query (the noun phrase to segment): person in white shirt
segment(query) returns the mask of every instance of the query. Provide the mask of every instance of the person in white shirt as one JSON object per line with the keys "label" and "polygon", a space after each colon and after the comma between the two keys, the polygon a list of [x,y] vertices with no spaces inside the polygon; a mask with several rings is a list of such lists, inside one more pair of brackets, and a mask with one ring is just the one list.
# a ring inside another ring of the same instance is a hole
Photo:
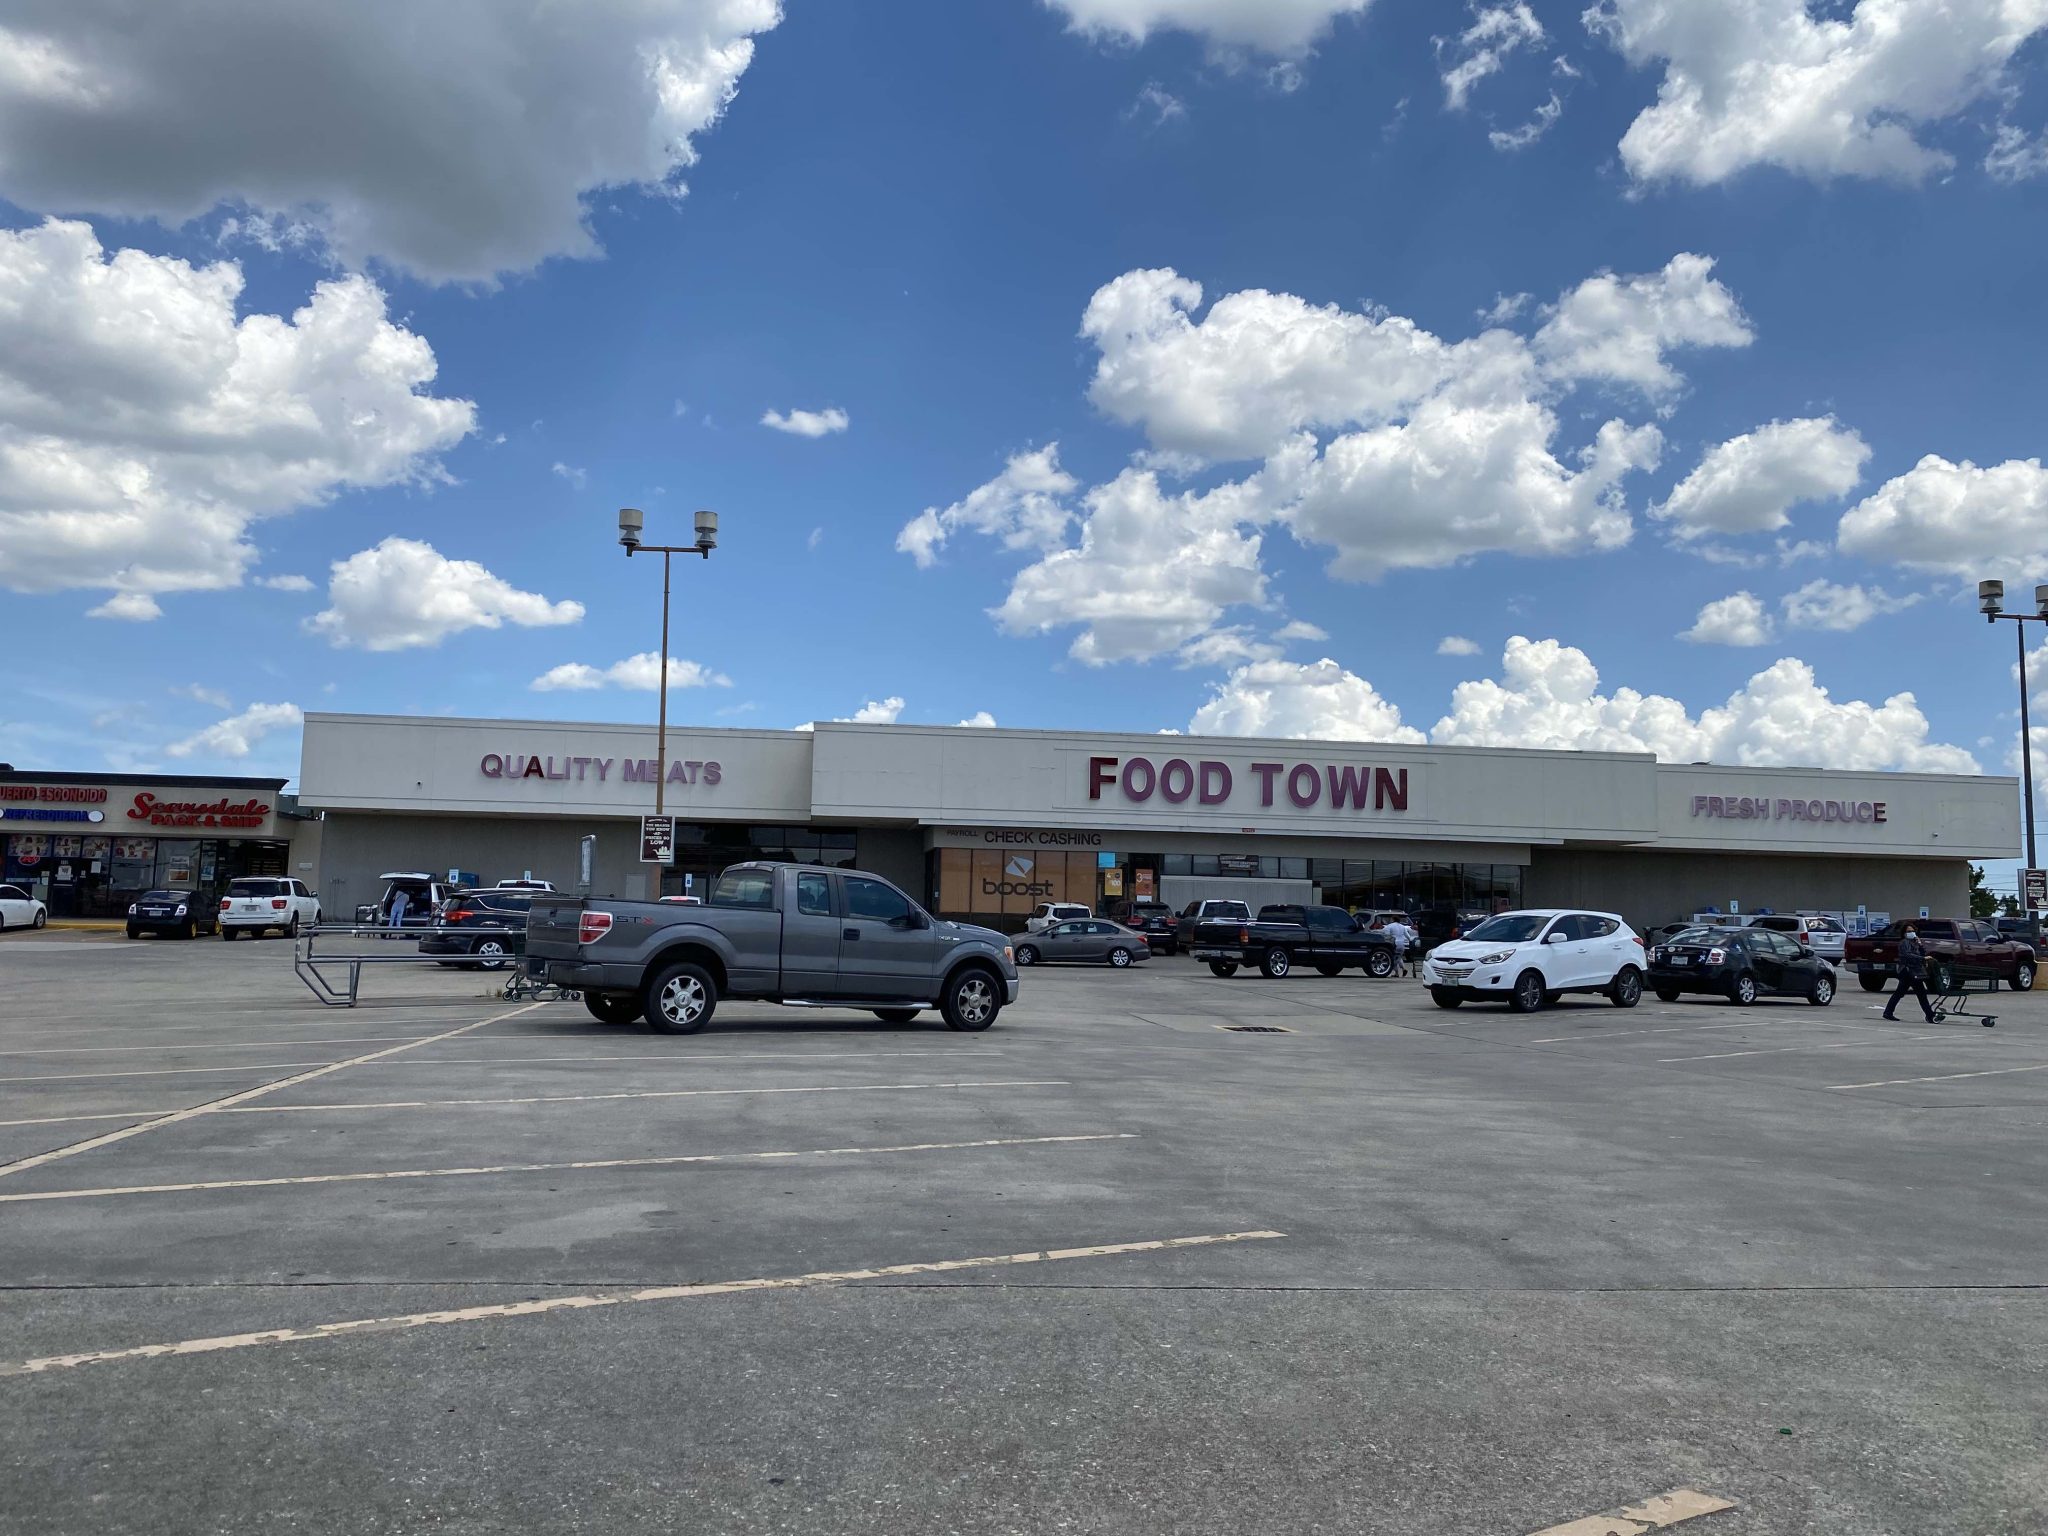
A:
{"label": "person in white shirt", "polygon": [[1405,920],[1398,918],[1386,925],[1382,930],[1394,944],[1396,957],[1395,975],[1413,974],[1408,957],[1411,948],[1420,936]]}

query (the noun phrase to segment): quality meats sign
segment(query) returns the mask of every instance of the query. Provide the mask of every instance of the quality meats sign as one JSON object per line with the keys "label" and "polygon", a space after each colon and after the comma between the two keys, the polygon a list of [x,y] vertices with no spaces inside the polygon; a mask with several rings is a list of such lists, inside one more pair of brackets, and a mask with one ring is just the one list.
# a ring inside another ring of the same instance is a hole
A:
{"label": "quality meats sign", "polygon": [[142,822],[158,827],[247,829],[261,827],[273,808],[269,804],[256,799],[233,801],[226,798],[210,802],[162,801],[154,793],[144,792],[136,795],[127,815],[128,820]]}

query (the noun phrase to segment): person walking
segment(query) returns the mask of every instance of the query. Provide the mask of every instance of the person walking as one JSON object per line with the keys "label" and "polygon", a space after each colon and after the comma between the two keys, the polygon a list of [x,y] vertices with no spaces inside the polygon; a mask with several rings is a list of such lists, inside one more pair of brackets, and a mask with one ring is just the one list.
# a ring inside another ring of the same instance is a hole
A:
{"label": "person walking", "polygon": [[1915,995],[1929,1024],[1937,1021],[1937,1016],[1930,1002],[1925,984],[1926,952],[1918,939],[1916,930],[1908,926],[1898,945],[1896,955],[1897,988],[1888,1001],[1883,1013],[1885,1020],[1896,1020],[1896,1008],[1909,991]]}
{"label": "person walking", "polygon": [[1395,976],[1413,975],[1408,954],[1419,936],[1408,924],[1405,917],[1399,917],[1384,926],[1383,931],[1395,946]]}

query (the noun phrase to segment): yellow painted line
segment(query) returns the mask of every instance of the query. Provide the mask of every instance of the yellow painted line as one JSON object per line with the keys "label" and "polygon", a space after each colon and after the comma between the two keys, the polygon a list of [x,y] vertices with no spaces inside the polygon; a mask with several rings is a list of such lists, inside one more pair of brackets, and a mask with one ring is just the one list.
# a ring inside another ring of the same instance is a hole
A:
{"label": "yellow painted line", "polygon": [[303,1073],[250,1088],[224,1098],[163,1115],[92,1138],[0,1164],[0,1178],[122,1141],[149,1131],[213,1113],[345,1069],[467,1033],[528,1012],[544,1005],[534,1003],[433,1035],[391,1046],[381,1051],[325,1065]]}
{"label": "yellow painted line", "polygon": [[357,1320],[146,1345],[0,1364],[0,1377],[27,1375],[116,1361],[210,1353],[269,1344],[304,1342],[360,1334],[652,1302],[829,1286],[1001,1266],[1018,1266],[1284,1238],[1282,1231],[1256,1230],[1063,1249],[1042,1250],[853,1270],[547,1297],[521,1302]]}
{"label": "yellow painted line", "polygon": [[205,1044],[159,1044],[94,1047],[71,1046],[16,1049],[0,1049],[0,1057],[57,1054],[124,1053],[142,1051],[185,1051],[250,1049],[289,1046],[306,1047],[353,1043],[372,1043],[419,1038],[412,1035],[387,1035],[370,1037],[349,1037],[318,1039],[242,1041]]}
{"label": "yellow painted line", "polygon": [[2048,1064],[2023,1067],[1916,1077],[1843,1085],[1830,1085],[1829,1091],[1838,1091],[1945,1081],[2048,1070]]}
{"label": "yellow painted line", "polygon": [[858,1085],[819,1085],[709,1089],[633,1091],[596,1094],[538,1095],[486,1098],[279,1105],[269,1105],[222,1109],[221,1113],[301,1113],[335,1111],[409,1109],[606,1101],[711,1096],[1008,1088],[1071,1085],[1071,1080],[1021,1080],[1017,1081],[907,1083]]}
{"label": "yellow painted line", "polygon": [[17,1084],[47,1082],[65,1082],[174,1075],[214,1075],[228,1073],[267,1071],[322,1064],[317,1062],[293,1061],[286,1062],[172,1069],[148,1069],[108,1072],[35,1075],[0,1077],[0,1084]]}
{"label": "yellow painted line", "polygon": [[1668,1528],[1702,1516],[1736,1508],[1733,1502],[1692,1489],[1678,1489],[1649,1498],[1611,1514],[1591,1516],[1544,1528],[1531,1536],[1638,1536],[1644,1532]]}
{"label": "yellow painted line", "polygon": [[1093,1133],[869,1147],[847,1147],[742,1153],[676,1155],[653,1157],[428,1169],[395,1170],[127,1186],[0,1194],[0,1203],[21,1203],[121,1196],[382,1181],[745,1162],[1067,1144],[1139,1138],[1135,1133]]}
{"label": "yellow painted line", "polygon": [[1944,1034],[1892,1035],[1869,1037],[1847,1042],[1837,1042],[1821,1045],[1763,1048],[1734,1052],[1672,1058],[1659,1058],[1659,1064],[1663,1063],[1726,1059],[1755,1055],[1840,1049],[1870,1044],[1888,1044],[1948,1037]]}

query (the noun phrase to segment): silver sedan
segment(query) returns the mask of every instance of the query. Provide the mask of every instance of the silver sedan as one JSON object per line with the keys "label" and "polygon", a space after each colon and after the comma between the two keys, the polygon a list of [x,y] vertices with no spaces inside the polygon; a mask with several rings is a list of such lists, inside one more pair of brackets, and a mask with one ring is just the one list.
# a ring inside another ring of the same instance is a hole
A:
{"label": "silver sedan", "polygon": [[1020,966],[1056,961],[1104,963],[1119,969],[1150,958],[1150,948],[1143,933],[1104,919],[1082,919],[1057,922],[1040,933],[1022,935],[1015,946],[1016,963]]}

